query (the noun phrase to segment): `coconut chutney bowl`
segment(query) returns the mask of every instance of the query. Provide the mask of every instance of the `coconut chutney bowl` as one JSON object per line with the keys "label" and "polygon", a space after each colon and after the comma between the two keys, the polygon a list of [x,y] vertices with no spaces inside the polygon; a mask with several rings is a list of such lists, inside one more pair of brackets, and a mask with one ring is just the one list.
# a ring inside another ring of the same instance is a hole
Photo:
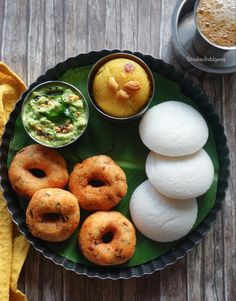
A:
{"label": "coconut chutney bowl", "polygon": [[58,148],[68,146],[77,140],[84,132],[88,124],[89,112],[87,101],[79,89],[68,83],[61,81],[46,81],[34,87],[25,97],[22,106],[21,115],[24,128],[28,134],[34,141],[47,147]]}

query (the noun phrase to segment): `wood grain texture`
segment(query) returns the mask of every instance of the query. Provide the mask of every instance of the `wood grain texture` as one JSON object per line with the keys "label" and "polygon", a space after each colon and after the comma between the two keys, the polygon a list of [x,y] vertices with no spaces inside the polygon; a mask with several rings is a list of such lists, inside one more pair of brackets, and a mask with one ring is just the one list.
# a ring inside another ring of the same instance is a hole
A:
{"label": "wood grain texture", "polygon": [[97,50],[103,48],[104,48],[104,43],[105,37],[104,33],[105,31],[105,27],[106,21],[105,23],[106,15],[106,1],[104,0],[88,0],[87,7],[87,34],[88,38],[87,43],[87,50]]}
{"label": "wood grain texture", "polygon": [[[236,103],[236,75],[210,77],[204,74],[200,77],[192,77],[206,93],[215,107],[225,128],[230,149],[231,171],[230,184],[222,210],[218,215],[215,223],[201,243],[183,259],[179,260],[176,264],[152,275],[136,279],[113,281],[109,280],[103,281],[76,275],[57,266],[32,249],[29,253],[20,277],[19,286],[28,296],[29,301],[154,301],[184,300],[191,301],[234,301],[236,294],[236,210],[235,199],[236,177],[236,143],[235,139]],[[172,50],[171,41],[171,18],[176,0],[82,0],[78,1],[70,0],[41,0],[37,1],[29,0],[12,1],[8,0],[0,0],[0,59],[4,61],[29,84],[49,68],[70,56],[74,56],[82,52],[107,48],[119,48],[139,51],[159,57],[181,68],[176,60]]]}
{"label": "wood grain texture", "polygon": [[79,10],[76,1],[72,0],[67,1],[63,1],[64,7],[63,13],[64,15],[64,24],[65,28],[64,33],[64,52],[65,58],[76,55],[79,53],[83,53],[87,51],[87,45],[88,41],[87,28],[88,24],[87,13],[87,1],[83,0],[79,2]]}
{"label": "wood grain texture", "polygon": [[[42,289],[44,286],[44,280],[43,280],[45,275],[42,274],[42,264],[41,264],[43,260],[42,255],[37,252],[36,252],[31,248],[27,257],[24,268],[25,276],[25,291],[24,291],[28,298],[28,300],[41,301],[42,299]],[[21,289],[24,287],[21,285],[19,285],[19,288]],[[53,300],[54,296],[53,295],[49,297]],[[22,284],[21,279],[19,284]],[[50,283],[52,283],[52,280],[50,280]]]}
{"label": "wood grain texture", "polygon": [[40,73],[45,72],[46,68],[44,65],[44,60],[45,60],[43,55],[44,51],[44,42],[45,38],[44,31],[44,18],[40,18],[37,16],[43,16],[45,11],[45,7],[43,3],[39,1],[36,2],[30,1],[28,3],[28,14],[27,19],[28,25],[27,48],[27,66],[28,64],[27,80],[28,84],[36,80]]}
{"label": "wood grain texture", "polygon": [[0,49],[2,53],[3,49],[2,51],[3,46],[3,42],[2,44],[3,39],[3,35],[4,19],[5,9],[5,5],[4,1],[0,1],[0,30],[1,28],[0,37],[0,44],[1,48]]}
{"label": "wood grain texture", "polygon": [[204,272],[203,254],[202,256],[203,249],[202,244],[200,244],[191,251],[187,256],[187,267],[186,271],[187,277],[187,300],[197,301],[200,300],[204,300],[203,296],[204,296],[203,284],[204,278]]}
{"label": "wood grain texture", "polygon": [[[223,259],[222,255],[223,245],[223,234],[222,230],[223,228],[221,216],[222,212],[217,216],[216,221],[211,230],[204,239],[202,245],[203,251],[202,249],[203,272],[203,287],[204,285],[203,296],[204,300],[223,300],[223,289],[224,285],[223,274]],[[204,75],[201,83],[200,84],[205,92],[208,96],[210,101],[213,103],[218,114],[221,116],[222,106],[222,98],[223,94],[222,77],[220,76],[209,77],[208,75]]]}
{"label": "wood grain texture", "polygon": [[21,76],[24,81],[26,81],[27,73],[27,35],[28,31],[27,16],[27,1],[25,0],[15,2],[11,1],[0,1],[4,2],[1,5],[4,9],[2,17],[2,20],[0,20],[0,24],[2,24],[1,33],[2,37],[1,42],[1,59],[13,69]]}
{"label": "wood grain texture", "polygon": [[232,75],[226,76],[223,77],[223,92],[224,90],[222,101],[222,118],[228,140],[228,142],[230,149],[230,159],[231,163],[229,187],[227,191],[226,198],[224,203],[222,212],[223,246],[222,254],[224,259],[223,263],[223,267],[224,275],[223,273],[224,285],[224,294],[225,300],[234,300],[236,295],[236,253],[235,249],[236,243],[236,204],[235,200],[236,192],[236,122],[236,74]]}

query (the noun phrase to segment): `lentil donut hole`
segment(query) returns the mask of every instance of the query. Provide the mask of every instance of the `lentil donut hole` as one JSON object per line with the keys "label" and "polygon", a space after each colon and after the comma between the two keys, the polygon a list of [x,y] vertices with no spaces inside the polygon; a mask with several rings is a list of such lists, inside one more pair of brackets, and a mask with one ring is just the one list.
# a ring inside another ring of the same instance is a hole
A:
{"label": "lentil donut hole", "polygon": [[126,176],[123,170],[109,157],[105,155],[97,155],[89,158],[75,165],[69,179],[69,190],[77,197],[79,201],[80,207],[86,210],[93,211],[100,210],[107,211],[117,205],[127,192],[127,185]]}
{"label": "lentil donut hole", "polygon": [[69,177],[65,160],[56,150],[37,144],[32,144],[21,149],[15,156],[12,161],[8,172],[9,180],[13,188],[19,196],[29,199],[32,197],[37,190],[45,188],[63,188],[67,183]]}
{"label": "lentil donut hole", "polygon": [[32,235],[46,241],[54,242],[58,242],[63,241],[69,238],[73,233],[76,229],[79,223],[80,219],[80,210],[77,198],[69,192],[61,189],[55,188],[49,188],[47,189],[40,189],[35,193],[30,201],[26,211],[26,223]]}
{"label": "lentil donut hole", "polygon": [[122,264],[130,259],[133,255],[135,251],[136,237],[134,226],[127,218],[117,211],[99,211],[92,214],[86,218],[82,225],[78,235],[79,243],[82,253],[88,260],[98,265],[105,266]]}

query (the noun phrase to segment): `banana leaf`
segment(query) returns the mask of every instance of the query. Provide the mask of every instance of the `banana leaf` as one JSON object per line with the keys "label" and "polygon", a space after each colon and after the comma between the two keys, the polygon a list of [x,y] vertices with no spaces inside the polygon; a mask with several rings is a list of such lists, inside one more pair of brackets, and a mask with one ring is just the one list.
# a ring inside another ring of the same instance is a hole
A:
{"label": "banana leaf", "polygon": [[[79,162],[88,157],[100,154],[105,154],[113,158],[126,173],[128,184],[128,193],[114,210],[118,210],[130,219],[129,206],[129,201],[134,189],[147,178],[145,172],[145,161],[149,151],[142,143],[139,136],[138,128],[139,120],[130,123],[120,124],[112,123],[106,120],[89,104],[90,113],[89,124],[84,134],[79,140],[68,147],[59,150],[67,162],[70,173],[75,163]],[[217,188],[219,164],[215,142],[212,130],[209,125],[209,138],[204,148],[208,153],[213,161],[215,172],[214,180],[208,192],[198,198],[198,215],[194,228],[201,223],[214,206]],[[160,256],[169,251],[177,245],[178,241],[167,243],[163,243],[155,242],[145,237],[137,231],[137,242],[135,254],[130,260],[122,265],[124,267],[140,265]],[[189,104],[198,109],[195,103],[181,92],[180,88],[177,84],[158,73],[154,73],[156,87],[156,91],[151,106],[169,100],[178,100]],[[52,250],[62,256],[74,262],[89,265],[94,265],[86,260],[79,250],[77,239],[77,234],[82,223],[85,217],[92,213],[81,210],[81,221],[77,230],[67,241],[59,243],[45,243]],[[16,152],[25,146],[34,143],[29,137],[24,130],[20,116],[18,116],[15,126],[14,135],[10,145],[8,157],[8,167]],[[74,85],[79,88],[88,101],[87,88],[87,79],[90,67],[70,69],[59,79]]]}

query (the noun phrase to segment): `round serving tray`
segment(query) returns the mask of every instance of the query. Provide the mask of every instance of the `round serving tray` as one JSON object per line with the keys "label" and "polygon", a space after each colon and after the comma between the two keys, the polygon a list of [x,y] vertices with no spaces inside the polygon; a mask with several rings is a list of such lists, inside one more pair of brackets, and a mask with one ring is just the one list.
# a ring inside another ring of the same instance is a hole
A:
{"label": "round serving tray", "polygon": [[185,256],[195,245],[201,241],[203,237],[209,230],[211,225],[214,221],[223,201],[228,184],[229,168],[229,152],[223,126],[220,124],[218,115],[215,113],[214,108],[209,102],[207,97],[196,84],[185,76],[185,74],[175,69],[175,67],[151,56],[137,52],[133,53],[129,51],[122,51],[133,54],[142,59],[149,67],[153,72],[157,72],[178,84],[184,94],[193,100],[209,123],[213,131],[220,165],[217,193],[214,207],[207,216],[202,223],[180,241],[175,248],[163,255],[147,263],[132,267],[102,267],[86,266],[82,264],[75,263],[55,253],[44,244],[44,242],[32,236],[29,231],[25,223],[24,212],[20,205],[16,200],[16,195],[12,189],[8,179],[8,175],[7,160],[9,147],[14,130],[15,120],[20,112],[23,101],[27,93],[40,83],[51,80],[56,80],[61,76],[69,69],[91,65],[106,55],[120,51],[116,49],[114,50],[105,50],[78,55],[58,64],[36,80],[22,96],[10,116],[9,120],[6,125],[0,149],[0,164],[1,186],[3,190],[3,195],[6,201],[14,222],[18,225],[20,232],[24,234],[33,247],[40,252],[47,258],[69,270],[71,270],[78,274],[86,275],[90,277],[96,277],[102,279],[127,279],[133,277],[140,277],[146,274],[151,274],[156,271],[164,269],[167,266],[173,264],[177,260]]}

